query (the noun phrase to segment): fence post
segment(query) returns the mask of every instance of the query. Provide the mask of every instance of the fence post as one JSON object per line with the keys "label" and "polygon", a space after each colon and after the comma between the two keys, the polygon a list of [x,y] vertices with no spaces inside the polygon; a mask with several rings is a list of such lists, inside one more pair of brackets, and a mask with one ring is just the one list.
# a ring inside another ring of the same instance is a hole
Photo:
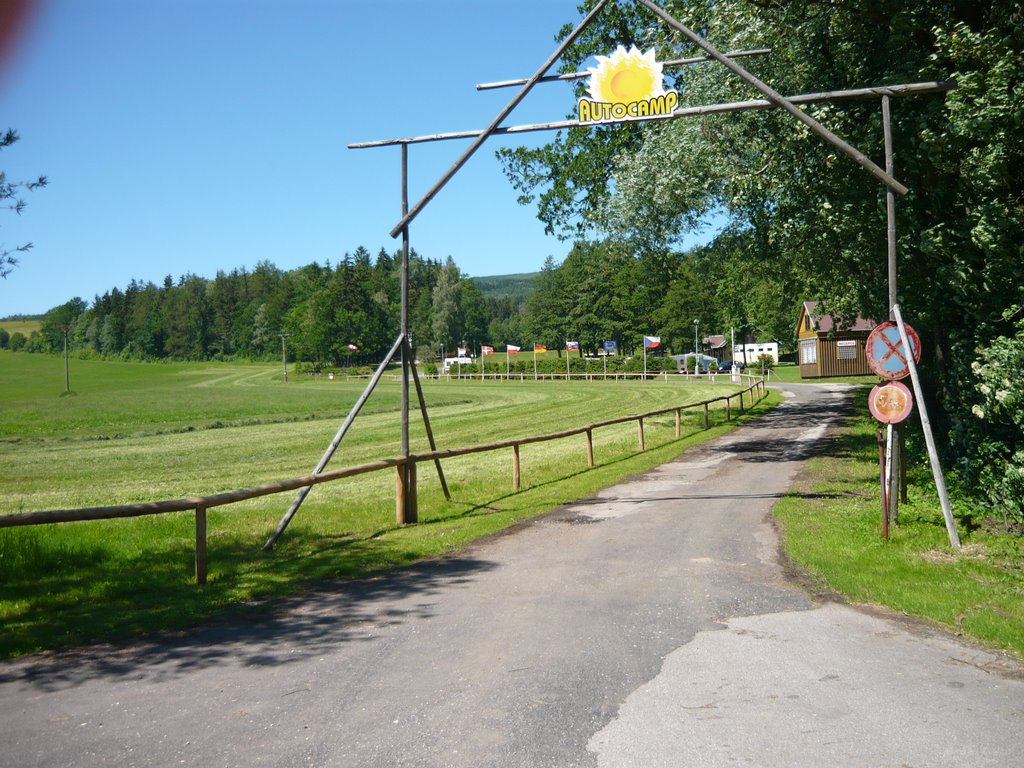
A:
{"label": "fence post", "polygon": [[408,489],[407,492],[407,505],[406,522],[411,524],[418,522],[418,503],[417,480],[417,463],[414,461],[410,461],[407,466]]}
{"label": "fence post", "polygon": [[196,544],[195,559],[195,577],[197,585],[202,585],[206,583],[208,562],[207,555],[207,522],[206,507],[200,504],[195,509]]}
{"label": "fence post", "polygon": [[643,422],[643,418],[639,416],[638,421],[638,433],[639,451],[644,453],[645,449],[645,443]]}
{"label": "fence post", "polygon": [[744,404],[743,391],[739,391],[739,395],[740,411],[744,410]]}
{"label": "fence post", "polygon": [[727,421],[731,421],[731,396],[727,396],[726,401],[726,405]]}
{"label": "fence post", "polygon": [[587,457],[588,467],[594,467],[594,454],[593,445],[592,430],[588,429],[586,433]]}
{"label": "fence post", "polygon": [[677,408],[675,412],[675,438],[679,439],[681,435],[681,409]]}
{"label": "fence post", "polygon": [[520,490],[521,484],[520,448],[518,444],[512,445],[513,451],[513,490]]}
{"label": "fence post", "polygon": [[705,429],[709,428],[709,405],[706,401],[704,404],[704,427]]}
{"label": "fence post", "polygon": [[398,464],[396,467],[396,523],[404,526],[405,520],[406,485],[405,480],[405,464]]}

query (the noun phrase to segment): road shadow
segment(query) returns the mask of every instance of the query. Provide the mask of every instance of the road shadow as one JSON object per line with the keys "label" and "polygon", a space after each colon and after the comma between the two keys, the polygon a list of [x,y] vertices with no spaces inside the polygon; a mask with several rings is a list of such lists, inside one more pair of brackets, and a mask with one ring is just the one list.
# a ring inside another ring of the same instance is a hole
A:
{"label": "road shadow", "polygon": [[475,557],[455,556],[421,562],[380,576],[314,588],[297,597],[284,600],[275,599],[264,605],[253,604],[228,610],[223,618],[186,630],[118,644],[93,645],[14,660],[0,665],[0,683],[18,682],[45,691],[70,688],[98,678],[165,681],[198,670],[227,665],[251,667],[278,667],[326,652],[340,643],[375,641],[383,629],[410,621],[433,618],[433,598],[442,590],[471,585],[478,574],[491,570],[496,564]]}
{"label": "road shadow", "polygon": [[[759,463],[787,462],[800,461],[819,456],[843,457],[858,452],[863,446],[834,436],[835,428],[844,426],[856,413],[854,400],[857,390],[829,392],[830,396],[807,400],[790,400],[744,424],[741,432],[735,434],[736,439],[717,442],[706,447],[709,453],[734,455],[740,461]],[[825,428],[819,435],[813,431],[818,427]],[[803,435],[800,439],[792,439],[792,433]]]}

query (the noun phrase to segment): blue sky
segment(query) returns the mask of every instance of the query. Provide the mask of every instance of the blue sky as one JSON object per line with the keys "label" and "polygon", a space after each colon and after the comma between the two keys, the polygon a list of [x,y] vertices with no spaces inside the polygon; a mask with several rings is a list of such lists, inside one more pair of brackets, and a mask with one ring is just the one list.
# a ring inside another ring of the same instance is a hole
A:
{"label": "blue sky", "polygon": [[[41,0],[0,71],[0,129],[17,129],[22,140],[0,153],[0,166],[12,180],[48,175],[50,186],[29,195],[22,216],[0,211],[0,242],[8,248],[32,240],[34,247],[0,286],[0,315],[43,312],[78,295],[87,301],[134,278],[161,284],[165,275],[196,274],[207,277],[267,260],[286,270],[314,261],[334,263],[361,244],[375,253],[401,247],[388,233],[400,220],[400,148],[347,149],[348,143],[485,128],[516,90],[476,91],[476,83],[530,76],[554,51],[559,26],[582,20],[575,0],[373,0]],[[411,245],[423,256],[442,260],[451,255],[466,274],[477,276],[536,271],[550,254],[560,262],[569,246],[545,234],[533,208],[520,206],[493,153],[503,143],[539,144],[555,135],[542,133],[486,143],[410,226]],[[410,198],[414,204],[468,146],[466,140],[417,145],[410,147]],[[569,85],[539,84],[507,121],[508,125],[562,120],[575,107]]]}

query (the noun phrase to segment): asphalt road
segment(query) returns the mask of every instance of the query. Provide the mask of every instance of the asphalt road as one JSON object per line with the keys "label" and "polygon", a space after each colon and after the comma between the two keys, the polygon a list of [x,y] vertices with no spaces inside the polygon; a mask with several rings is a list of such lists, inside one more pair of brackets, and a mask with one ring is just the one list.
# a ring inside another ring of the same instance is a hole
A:
{"label": "asphalt road", "polygon": [[458,556],[297,599],[258,623],[201,628],[185,637],[121,648],[100,647],[0,664],[0,766],[409,766],[496,767],[788,765],[1020,766],[1019,736],[1024,725],[1024,671],[1014,662],[897,619],[832,603],[816,604],[783,574],[768,513],[807,456],[828,449],[827,430],[849,407],[843,387],[792,386],[785,406],[652,472],[476,545]]}

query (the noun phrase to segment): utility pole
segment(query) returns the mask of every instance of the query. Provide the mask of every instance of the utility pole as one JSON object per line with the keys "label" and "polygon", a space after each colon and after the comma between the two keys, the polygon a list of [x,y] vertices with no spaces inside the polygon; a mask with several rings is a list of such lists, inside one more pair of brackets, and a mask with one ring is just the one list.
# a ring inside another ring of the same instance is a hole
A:
{"label": "utility pole", "polygon": [[288,382],[287,358],[286,355],[286,338],[292,334],[289,333],[279,333],[278,335],[281,340],[281,347],[283,371],[283,376],[284,384]]}
{"label": "utility pole", "polygon": [[69,331],[72,326],[71,324],[64,323],[59,326],[63,333],[64,355],[65,379],[65,394],[70,393],[69,359],[69,344],[68,337]]}

